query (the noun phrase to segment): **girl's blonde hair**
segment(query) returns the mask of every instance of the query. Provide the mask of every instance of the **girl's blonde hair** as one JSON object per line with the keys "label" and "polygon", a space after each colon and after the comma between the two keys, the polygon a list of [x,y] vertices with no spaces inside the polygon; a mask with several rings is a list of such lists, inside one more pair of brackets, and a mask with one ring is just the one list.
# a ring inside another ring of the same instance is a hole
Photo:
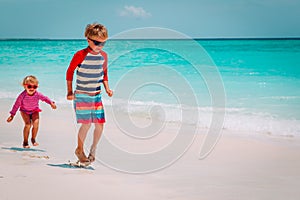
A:
{"label": "girl's blonde hair", "polygon": [[108,32],[105,26],[101,24],[97,23],[92,23],[94,24],[89,24],[86,26],[85,33],[85,37],[88,38],[92,38],[99,37],[103,39],[107,39],[108,37]]}
{"label": "girl's blonde hair", "polygon": [[23,86],[30,83],[36,85],[38,85],[38,80],[35,76],[31,75],[27,76],[23,79]]}

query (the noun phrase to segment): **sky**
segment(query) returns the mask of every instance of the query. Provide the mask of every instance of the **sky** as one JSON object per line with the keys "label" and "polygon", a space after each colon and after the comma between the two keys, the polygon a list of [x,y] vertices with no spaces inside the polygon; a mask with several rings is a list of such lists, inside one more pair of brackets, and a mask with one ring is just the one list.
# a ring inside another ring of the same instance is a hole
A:
{"label": "sky", "polygon": [[0,39],[17,38],[63,39],[84,39],[84,30],[86,25],[90,23],[97,22],[105,25],[108,29],[110,37],[121,32],[137,28],[150,27],[157,27],[171,29],[179,32],[193,38],[258,38],[281,37],[300,37],[300,0],[105,0],[0,0],[0,22],[1,28],[0,35]]}

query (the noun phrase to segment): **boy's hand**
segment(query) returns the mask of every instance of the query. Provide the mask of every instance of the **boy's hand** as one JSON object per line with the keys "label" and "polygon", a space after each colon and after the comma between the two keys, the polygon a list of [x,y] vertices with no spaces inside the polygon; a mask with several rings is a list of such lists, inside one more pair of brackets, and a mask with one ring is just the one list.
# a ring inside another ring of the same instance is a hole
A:
{"label": "boy's hand", "polygon": [[110,97],[114,96],[113,95],[113,91],[109,89],[107,90],[106,91],[107,95]]}
{"label": "boy's hand", "polygon": [[74,94],[72,93],[74,92],[71,92],[67,94],[67,100],[74,100],[75,98]]}
{"label": "boy's hand", "polygon": [[52,101],[51,105],[52,109],[56,109],[57,107],[54,101],[53,103]]}
{"label": "boy's hand", "polygon": [[12,114],[9,118],[8,116],[7,122],[11,122],[13,120],[14,116]]}

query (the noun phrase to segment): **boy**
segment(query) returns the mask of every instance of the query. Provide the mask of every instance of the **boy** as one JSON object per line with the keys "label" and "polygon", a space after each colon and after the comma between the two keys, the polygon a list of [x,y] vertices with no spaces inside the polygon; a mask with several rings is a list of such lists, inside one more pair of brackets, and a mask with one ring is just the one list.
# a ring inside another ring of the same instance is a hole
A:
{"label": "boy", "polygon": [[[103,125],[105,122],[104,112],[101,97],[101,82],[104,86],[105,90],[109,97],[113,96],[113,91],[109,88],[107,72],[107,54],[102,49],[108,37],[106,26],[96,23],[86,25],[85,34],[88,43],[88,47],[77,52],[76,52],[71,61],[66,74],[67,86],[67,100],[74,100],[74,106],[76,114],[77,122],[82,124],[78,132],[78,144],[75,153],[81,163],[90,163],[95,161],[96,148],[102,134],[103,129]],[[88,157],[87,158],[84,152],[84,142],[88,131],[92,123],[95,125],[93,140]],[[72,87],[73,77],[75,69],[77,69],[76,82],[76,89],[74,93]]]}

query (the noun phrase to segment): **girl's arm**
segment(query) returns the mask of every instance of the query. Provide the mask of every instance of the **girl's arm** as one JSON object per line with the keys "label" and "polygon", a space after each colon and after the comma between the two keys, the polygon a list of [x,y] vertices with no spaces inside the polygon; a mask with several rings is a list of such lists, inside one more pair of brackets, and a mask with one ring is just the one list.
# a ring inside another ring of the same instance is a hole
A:
{"label": "girl's arm", "polygon": [[23,91],[17,98],[13,106],[11,111],[9,113],[13,116],[14,116],[20,107],[25,94]]}
{"label": "girl's arm", "polygon": [[11,122],[13,120],[14,116],[12,115],[10,115],[7,120],[7,122]]}
{"label": "girl's arm", "polygon": [[37,93],[38,95],[39,100],[43,101],[49,104],[54,109],[56,109],[56,106],[54,101],[53,101],[48,97],[39,92]]}
{"label": "girl's arm", "polygon": [[11,122],[13,120],[16,113],[20,107],[23,99],[24,97],[24,92],[22,92],[17,98],[13,106],[11,111],[10,112],[11,115],[7,118],[7,122]]}

